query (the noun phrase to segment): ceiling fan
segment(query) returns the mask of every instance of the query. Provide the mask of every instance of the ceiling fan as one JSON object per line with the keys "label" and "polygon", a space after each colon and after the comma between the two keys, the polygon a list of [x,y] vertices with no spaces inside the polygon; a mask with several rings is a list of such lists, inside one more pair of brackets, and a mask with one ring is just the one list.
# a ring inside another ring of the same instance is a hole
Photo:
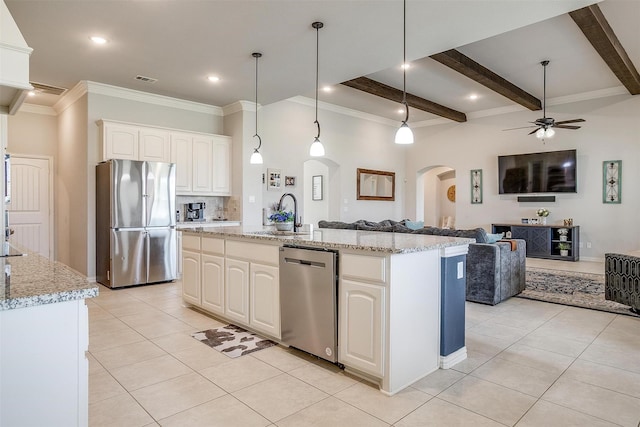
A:
{"label": "ceiling fan", "polygon": [[538,119],[533,122],[534,126],[529,126],[504,130],[511,130],[529,128],[536,128],[529,133],[529,135],[536,133],[535,134],[538,139],[550,138],[556,133],[552,128],[557,128],[575,130],[580,129],[580,126],[570,125],[568,124],[572,123],[585,122],[585,120],[580,118],[571,120],[557,121],[550,117],[546,117],[546,68],[549,63],[549,60],[545,60],[540,63],[543,67],[543,117]]}

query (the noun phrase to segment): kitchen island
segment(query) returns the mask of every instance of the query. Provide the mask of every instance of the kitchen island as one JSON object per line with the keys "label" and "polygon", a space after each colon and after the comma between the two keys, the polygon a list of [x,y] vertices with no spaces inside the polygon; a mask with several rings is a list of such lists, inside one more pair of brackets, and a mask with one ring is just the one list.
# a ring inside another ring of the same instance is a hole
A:
{"label": "kitchen island", "polygon": [[[282,245],[338,250],[338,361],[348,371],[377,384],[385,394],[394,394],[439,368],[447,368],[467,357],[464,342],[464,264],[470,239],[424,235],[348,230],[322,229],[306,234],[242,227],[225,227],[213,229],[183,229],[183,300],[226,320],[277,340],[281,340],[280,319],[280,297],[279,252]],[[457,312],[462,314],[462,324],[449,322],[446,311],[452,311],[451,304],[443,306],[444,296],[452,286],[462,290],[462,299],[457,301]],[[449,326],[457,330],[459,346],[449,354],[442,354],[443,340],[450,335]]]}
{"label": "kitchen island", "polygon": [[0,257],[0,346],[0,426],[38,425],[43,426],[88,426],[88,361],[85,354],[88,348],[88,312],[84,299],[98,296],[98,286],[90,283],[81,275],[64,265],[30,252],[25,256]]}

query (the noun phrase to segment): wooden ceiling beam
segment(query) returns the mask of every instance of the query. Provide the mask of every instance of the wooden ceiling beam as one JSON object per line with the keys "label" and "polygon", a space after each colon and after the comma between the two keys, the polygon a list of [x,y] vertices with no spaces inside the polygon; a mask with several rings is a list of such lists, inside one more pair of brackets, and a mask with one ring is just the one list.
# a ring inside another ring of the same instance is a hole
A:
{"label": "wooden ceiling beam", "polygon": [[473,80],[517,103],[533,111],[542,109],[542,105],[539,99],[513,84],[455,49],[454,49],[435,54],[429,57]]}
{"label": "wooden ceiling beam", "polygon": [[[376,81],[366,77],[359,77],[348,81],[342,82],[343,85],[399,103],[403,101],[403,91]],[[406,99],[409,106],[427,112],[458,122],[467,122],[465,113],[457,111],[447,107],[414,95],[407,93]]]}
{"label": "wooden ceiling beam", "polygon": [[631,95],[635,95],[640,93],[640,76],[637,70],[597,4],[596,4],[570,12],[569,14],[598,53],[617,77],[627,89]]}

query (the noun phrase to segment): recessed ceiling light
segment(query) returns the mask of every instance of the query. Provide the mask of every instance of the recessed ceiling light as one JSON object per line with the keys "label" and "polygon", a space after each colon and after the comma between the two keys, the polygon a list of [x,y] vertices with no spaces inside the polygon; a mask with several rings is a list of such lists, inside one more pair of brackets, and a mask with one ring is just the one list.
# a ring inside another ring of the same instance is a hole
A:
{"label": "recessed ceiling light", "polygon": [[208,76],[208,80],[211,82],[216,82],[220,81],[220,78],[217,76],[215,76],[211,75],[213,76]]}
{"label": "recessed ceiling light", "polygon": [[330,86],[324,86],[323,89],[324,92],[330,92],[334,89]]}
{"label": "recessed ceiling light", "polygon": [[404,114],[406,112],[405,109],[398,109],[397,112],[399,114]]}
{"label": "recessed ceiling light", "polygon": [[105,44],[107,43],[107,39],[103,37],[99,36],[89,36],[90,40],[96,44]]}
{"label": "recessed ceiling light", "polygon": [[472,94],[468,96],[468,99],[473,100],[477,100],[479,96],[476,94]]}
{"label": "recessed ceiling light", "polygon": [[409,64],[411,63],[405,63],[401,65],[401,68],[404,69],[409,69],[411,65]]}
{"label": "recessed ceiling light", "polygon": [[32,90],[33,91],[29,91],[28,94],[28,95],[32,97],[36,95],[36,92]]}

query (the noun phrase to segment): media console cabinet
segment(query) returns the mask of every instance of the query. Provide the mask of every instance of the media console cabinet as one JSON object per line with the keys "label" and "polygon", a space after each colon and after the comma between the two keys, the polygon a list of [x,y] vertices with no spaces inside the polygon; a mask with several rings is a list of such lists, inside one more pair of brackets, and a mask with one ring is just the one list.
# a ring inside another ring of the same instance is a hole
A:
{"label": "media console cabinet", "polygon": [[[579,226],[544,225],[536,224],[492,224],[492,233],[504,233],[511,232],[511,237],[515,239],[522,239],[526,241],[526,256],[530,257],[550,259],[570,261],[579,261]],[[559,246],[561,242],[568,246],[568,255],[562,257]],[[561,240],[560,229],[564,229],[568,230],[566,240]]]}

